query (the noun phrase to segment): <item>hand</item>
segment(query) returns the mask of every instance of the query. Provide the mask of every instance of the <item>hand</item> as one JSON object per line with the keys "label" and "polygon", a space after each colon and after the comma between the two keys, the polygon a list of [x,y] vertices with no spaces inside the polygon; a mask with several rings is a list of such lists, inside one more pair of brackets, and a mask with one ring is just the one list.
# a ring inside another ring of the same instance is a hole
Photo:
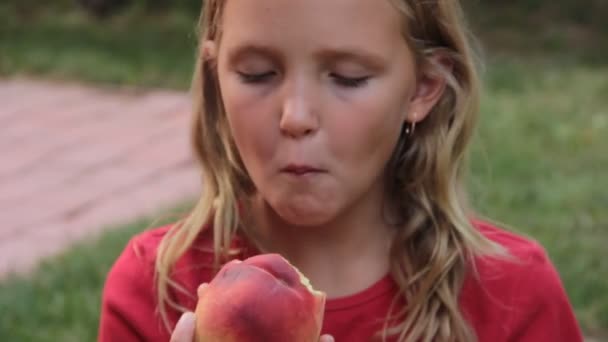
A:
{"label": "hand", "polygon": [[196,318],[194,312],[185,312],[180,318],[171,336],[170,342],[194,342],[195,328]]}
{"label": "hand", "polygon": [[[194,312],[185,312],[180,318],[171,337],[170,342],[193,342],[194,340],[196,319]],[[335,342],[334,338],[330,335],[322,335],[319,340],[319,342]],[[207,285],[207,283],[200,285],[197,292],[199,299],[204,292]]]}

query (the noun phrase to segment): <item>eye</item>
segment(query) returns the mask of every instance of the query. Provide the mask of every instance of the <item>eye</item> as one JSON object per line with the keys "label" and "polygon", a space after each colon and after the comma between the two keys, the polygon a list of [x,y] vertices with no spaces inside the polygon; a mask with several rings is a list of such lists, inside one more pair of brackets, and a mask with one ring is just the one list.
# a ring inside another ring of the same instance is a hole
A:
{"label": "eye", "polygon": [[251,73],[238,72],[236,73],[240,76],[239,77],[243,83],[262,83],[268,80],[273,76],[274,76],[274,72],[272,71],[267,71],[269,72],[251,74]]}
{"label": "eye", "polygon": [[369,76],[357,77],[355,78],[351,77],[347,77],[334,73],[330,74],[330,76],[334,79],[337,84],[341,86],[355,88],[363,86],[367,83],[370,78]]}

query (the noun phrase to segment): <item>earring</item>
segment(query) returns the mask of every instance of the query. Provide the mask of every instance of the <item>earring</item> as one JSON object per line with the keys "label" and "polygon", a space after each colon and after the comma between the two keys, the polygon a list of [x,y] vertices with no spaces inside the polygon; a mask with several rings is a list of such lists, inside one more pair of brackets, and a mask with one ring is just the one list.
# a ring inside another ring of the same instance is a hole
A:
{"label": "earring", "polygon": [[413,121],[410,123],[406,123],[405,132],[407,136],[410,136],[414,134],[416,123],[416,118],[417,114],[415,113],[413,113]]}

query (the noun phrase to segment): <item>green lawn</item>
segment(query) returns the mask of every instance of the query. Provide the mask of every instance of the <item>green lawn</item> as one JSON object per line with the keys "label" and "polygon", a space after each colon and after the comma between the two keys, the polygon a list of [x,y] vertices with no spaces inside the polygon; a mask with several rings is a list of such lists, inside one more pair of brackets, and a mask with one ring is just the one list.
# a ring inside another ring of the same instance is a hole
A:
{"label": "green lawn", "polygon": [[44,263],[34,275],[26,279],[16,278],[0,283],[0,306],[3,312],[0,316],[0,341],[60,341],[67,342],[94,341],[96,337],[100,306],[101,293],[105,274],[130,236],[148,225],[142,221],[105,234],[100,241],[79,246],[62,256]]}
{"label": "green lawn", "polygon": [[[585,35],[587,43],[568,32],[547,30],[538,44],[530,41],[529,24],[518,29],[499,23],[496,30],[484,30],[484,37],[491,48],[484,78],[487,85],[480,128],[472,154],[472,175],[470,181],[474,201],[481,212],[538,239],[546,248],[558,268],[582,326],[591,335],[608,336],[608,235],[608,118],[608,68],[606,47]],[[121,85],[186,89],[189,83],[195,47],[195,15],[178,12],[152,15],[130,10],[109,21],[94,22],[77,11],[63,10],[61,14],[40,12],[16,16],[13,8],[5,3],[0,9],[0,75],[32,75],[54,79],[72,79],[114,86]],[[149,221],[143,220],[112,231],[99,240],[77,247],[58,258],[49,261],[30,277],[13,279],[0,283],[0,341],[92,341],[96,334],[101,286],[106,272],[131,235],[149,225]],[[494,22],[490,17],[477,23],[482,29]]]}
{"label": "green lawn", "polygon": [[145,229],[172,222],[183,214],[190,205],[183,204],[153,218],[144,218],[119,227],[111,227],[100,238],[79,244],[61,255],[44,262],[33,275],[27,277],[13,276],[0,283],[0,307],[2,311],[0,318],[0,341],[28,341],[71,342],[94,341],[97,335],[102,289],[106,274],[131,236]]}
{"label": "green lawn", "polygon": [[194,63],[196,36],[196,20],[194,15],[177,12],[144,15],[137,10],[129,11],[106,21],[95,21],[79,11],[68,9],[61,15],[35,12],[21,17],[13,15],[14,9],[9,5],[0,5],[0,76],[33,75],[62,80],[76,80],[108,85],[159,87],[184,89],[188,87]]}

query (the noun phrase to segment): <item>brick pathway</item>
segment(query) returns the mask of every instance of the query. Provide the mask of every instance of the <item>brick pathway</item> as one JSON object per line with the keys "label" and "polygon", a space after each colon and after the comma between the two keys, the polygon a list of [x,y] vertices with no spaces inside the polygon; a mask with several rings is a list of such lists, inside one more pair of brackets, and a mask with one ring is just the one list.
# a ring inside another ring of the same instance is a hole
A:
{"label": "brick pathway", "polygon": [[71,84],[61,84],[19,79],[0,80],[0,259],[0,278],[10,271],[27,271],[41,259],[60,251],[73,242],[93,236],[109,225],[128,221],[149,214],[158,214],[160,210],[197,195],[200,188],[197,170],[192,160],[189,144],[190,103],[187,94],[167,91],[142,92],[93,89]]}

